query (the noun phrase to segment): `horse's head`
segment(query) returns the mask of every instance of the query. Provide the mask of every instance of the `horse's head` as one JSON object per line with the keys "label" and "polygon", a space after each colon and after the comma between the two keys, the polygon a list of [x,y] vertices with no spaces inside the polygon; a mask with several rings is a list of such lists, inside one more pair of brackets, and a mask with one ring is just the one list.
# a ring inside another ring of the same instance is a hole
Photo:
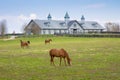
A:
{"label": "horse's head", "polygon": [[71,60],[67,52],[67,51],[62,48],[61,50],[64,54],[66,56],[69,67],[71,64]]}
{"label": "horse's head", "polygon": [[67,58],[68,65],[71,66],[71,59],[69,58]]}
{"label": "horse's head", "polygon": [[30,41],[28,41],[26,42],[30,44]]}
{"label": "horse's head", "polygon": [[52,39],[49,39],[49,41],[52,41]]}
{"label": "horse's head", "polygon": [[22,40],[19,41],[22,42]]}

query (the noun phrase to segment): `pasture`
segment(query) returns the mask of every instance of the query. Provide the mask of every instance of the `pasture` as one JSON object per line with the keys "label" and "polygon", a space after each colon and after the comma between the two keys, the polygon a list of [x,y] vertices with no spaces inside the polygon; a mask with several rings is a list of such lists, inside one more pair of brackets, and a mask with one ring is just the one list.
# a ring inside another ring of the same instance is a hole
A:
{"label": "pasture", "polygon": [[[0,80],[120,80],[120,38],[89,38],[69,37],[48,37],[52,39],[52,43],[48,44],[45,45],[44,41],[47,37],[35,37],[33,38],[18,38],[14,40],[11,40],[5,41],[1,39],[0,40]],[[72,60],[72,65],[70,66],[65,66],[63,60],[61,66],[59,66],[59,58],[55,58],[55,62],[56,66],[54,66],[50,65],[50,61],[49,50],[53,48],[57,48],[58,49],[63,48],[68,52],[70,57]],[[20,47],[20,40],[30,40],[31,42],[30,47],[28,48],[24,48],[24,49]]]}

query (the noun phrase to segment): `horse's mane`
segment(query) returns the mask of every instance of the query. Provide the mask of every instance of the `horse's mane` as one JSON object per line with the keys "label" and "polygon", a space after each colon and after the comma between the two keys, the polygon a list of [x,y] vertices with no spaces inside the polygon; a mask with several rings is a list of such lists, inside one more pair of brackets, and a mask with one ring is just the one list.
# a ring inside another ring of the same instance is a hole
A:
{"label": "horse's mane", "polygon": [[59,49],[62,50],[65,54],[69,55],[68,54],[63,48]]}
{"label": "horse's mane", "polygon": [[62,50],[65,54],[68,60],[69,59],[70,61],[70,58],[67,52],[67,51],[62,48],[59,50]]}

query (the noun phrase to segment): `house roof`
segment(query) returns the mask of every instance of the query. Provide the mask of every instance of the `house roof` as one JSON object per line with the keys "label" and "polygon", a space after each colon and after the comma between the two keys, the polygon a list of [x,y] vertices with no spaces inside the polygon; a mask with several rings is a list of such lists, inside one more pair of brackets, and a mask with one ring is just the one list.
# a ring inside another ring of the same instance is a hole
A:
{"label": "house roof", "polygon": [[66,23],[64,20],[43,20],[35,19],[37,20],[33,20],[40,28],[45,29],[67,29],[75,22],[77,22],[80,26],[81,27],[85,30],[91,29],[95,29],[95,30],[99,29],[103,29],[105,28],[101,26],[101,25],[94,21],[82,21],[72,20],[68,20],[67,22],[67,26]]}
{"label": "house roof", "polygon": [[88,29],[86,30],[91,29],[95,29],[95,30],[99,29],[103,29],[105,28],[98,23],[94,21],[79,21],[80,25],[84,28],[82,29]]}
{"label": "house roof", "polygon": [[43,29],[67,29],[67,27],[64,21],[58,20],[34,20],[34,21],[37,25]]}

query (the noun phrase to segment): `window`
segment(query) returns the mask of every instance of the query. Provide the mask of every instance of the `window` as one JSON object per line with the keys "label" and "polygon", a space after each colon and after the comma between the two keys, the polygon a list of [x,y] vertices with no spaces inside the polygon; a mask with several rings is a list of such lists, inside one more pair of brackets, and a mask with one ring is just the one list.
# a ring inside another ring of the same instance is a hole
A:
{"label": "window", "polygon": [[78,25],[74,24],[74,28],[75,27]]}
{"label": "window", "polygon": [[58,24],[62,25],[60,26],[65,26],[65,22],[62,22]]}
{"label": "window", "polygon": [[92,26],[97,27],[97,23],[92,23]]}
{"label": "window", "polygon": [[86,23],[80,23],[80,25],[84,25]]}
{"label": "window", "polygon": [[44,25],[48,27],[50,26],[50,22],[44,22]]}

